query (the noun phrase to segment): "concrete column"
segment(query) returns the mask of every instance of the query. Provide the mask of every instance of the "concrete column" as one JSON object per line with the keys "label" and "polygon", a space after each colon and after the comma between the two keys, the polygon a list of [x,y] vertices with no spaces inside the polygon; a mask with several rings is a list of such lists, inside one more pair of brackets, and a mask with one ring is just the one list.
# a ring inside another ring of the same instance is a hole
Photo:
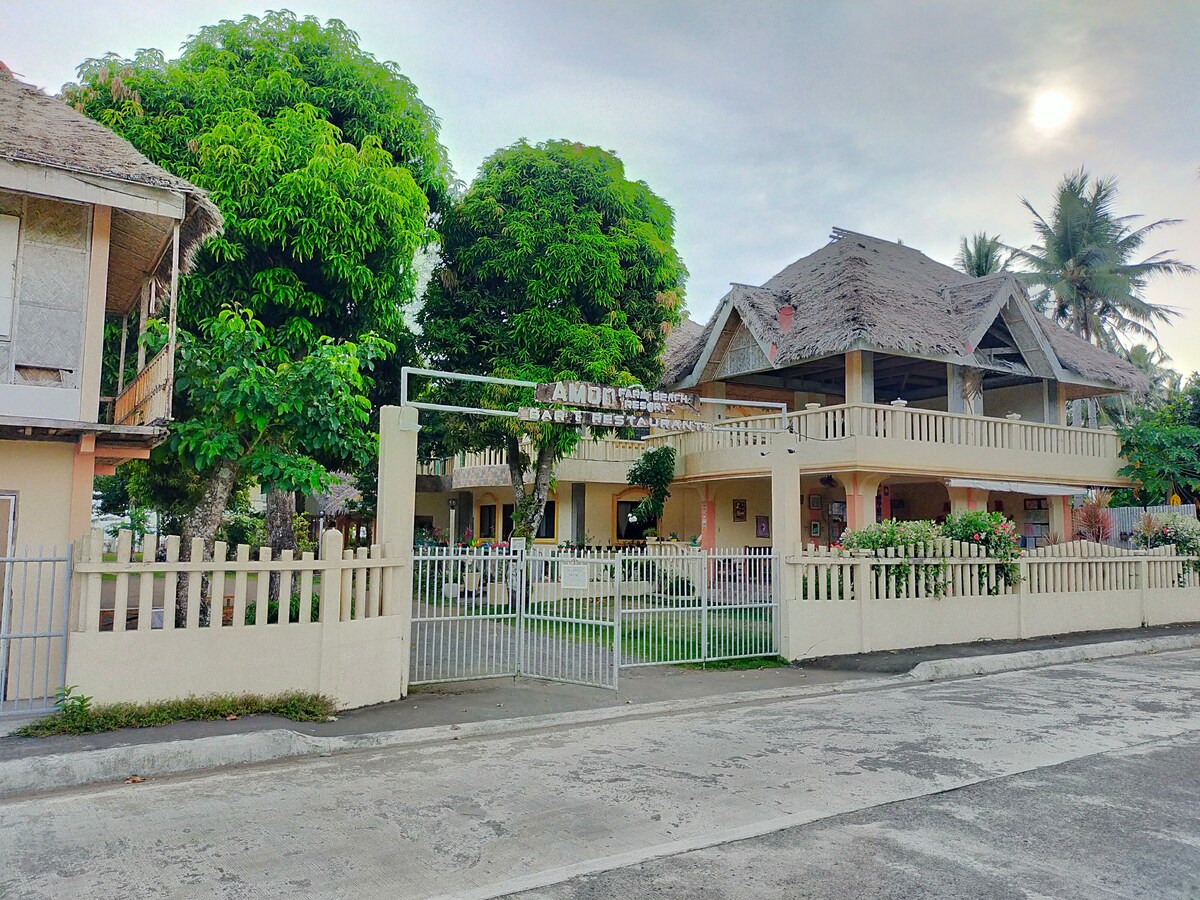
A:
{"label": "concrete column", "polygon": [[876,522],[876,498],[878,490],[884,479],[884,476],[872,473],[852,473],[839,478],[845,487],[847,511],[847,528],[851,530],[861,529]]}
{"label": "concrete column", "polygon": [[873,369],[873,353],[866,351],[850,351],[845,354],[845,400],[846,404],[867,403],[875,403]]}
{"label": "concrete column", "polygon": [[773,459],[771,490],[771,510],[773,522],[773,545],[778,561],[776,590],[780,605],[781,655],[788,659],[797,659],[808,645],[804,643],[804,633],[799,585],[798,568],[788,563],[787,558],[801,552],[805,540],[802,509],[802,488],[799,467],[791,455],[772,454],[781,458]]}
{"label": "concrete column", "polygon": [[383,406],[380,411],[380,441],[378,487],[377,534],[378,542],[385,547],[391,547],[393,552],[406,556],[411,554],[415,511],[417,455],[418,411],[410,407]]}
{"label": "concrete column", "polygon": [[715,499],[711,499],[710,490],[706,484],[705,494],[700,506],[701,519],[700,540],[700,546],[704,549],[714,549],[716,545],[715,536],[716,503]]}
{"label": "concrete column", "polygon": [[960,487],[947,487],[951,508],[951,512],[955,514],[970,511],[986,511],[990,491],[983,489]]}
{"label": "concrete column", "polygon": [[1057,535],[1061,539],[1067,541],[1071,540],[1073,536],[1072,521],[1072,511],[1069,497],[1062,496],[1049,498],[1049,527],[1051,534]]}
{"label": "concrete column", "polygon": [[85,434],[80,437],[73,459],[71,489],[69,529],[69,540],[74,541],[89,533],[91,526],[92,505],[95,473],[95,434]]}

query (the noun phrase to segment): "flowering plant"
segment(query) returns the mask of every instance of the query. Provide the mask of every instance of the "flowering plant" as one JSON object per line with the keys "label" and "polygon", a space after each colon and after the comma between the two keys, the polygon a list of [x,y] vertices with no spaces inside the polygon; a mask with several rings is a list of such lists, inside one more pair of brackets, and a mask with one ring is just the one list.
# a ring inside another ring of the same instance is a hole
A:
{"label": "flowering plant", "polygon": [[[999,512],[970,511],[949,515],[941,527],[942,534],[951,539],[981,546],[986,557],[997,560],[996,574],[1003,583],[1010,586],[1016,583],[1019,578],[1019,567],[1017,563],[1021,551],[1020,542],[1015,523]],[[985,585],[992,594],[999,594],[1000,584]],[[981,585],[988,574],[981,569]]]}
{"label": "flowering plant", "polygon": [[1133,536],[1134,544],[1140,548],[1149,549],[1170,545],[1174,546],[1179,555],[1193,558],[1185,565],[1191,570],[1200,572],[1200,522],[1189,516],[1177,513],[1157,514],[1147,513],[1142,517]]}

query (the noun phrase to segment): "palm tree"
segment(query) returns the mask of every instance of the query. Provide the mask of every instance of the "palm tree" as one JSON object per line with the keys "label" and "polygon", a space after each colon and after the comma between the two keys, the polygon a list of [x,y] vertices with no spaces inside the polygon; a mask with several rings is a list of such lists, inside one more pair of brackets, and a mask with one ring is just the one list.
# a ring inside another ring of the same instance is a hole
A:
{"label": "palm tree", "polygon": [[966,274],[979,278],[996,273],[1006,268],[1011,255],[1003,256],[1004,247],[998,235],[990,236],[985,232],[978,232],[970,238],[962,237],[958,255],[955,260],[955,265]]}
{"label": "palm tree", "polygon": [[1094,179],[1083,169],[1066,175],[1060,182],[1049,220],[1038,213],[1028,200],[1021,201],[1032,214],[1039,242],[1026,250],[1014,250],[1014,257],[1027,267],[1020,275],[1028,285],[1040,289],[1034,297],[1035,305],[1054,320],[1093,343],[1116,352],[1122,352],[1121,337],[1137,338],[1159,346],[1153,327],[1170,322],[1178,311],[1147,301],[1142,294],[1148,280],[1155,275],[1196,273],[1194,267],[1161,252],[1133,262],[1148,235],[1160,228],[1177,223],[1179,219],[1162,219],[1134,228],[1138,215],[1118,216],[1113,209],[1117,193],[1116,178]]}

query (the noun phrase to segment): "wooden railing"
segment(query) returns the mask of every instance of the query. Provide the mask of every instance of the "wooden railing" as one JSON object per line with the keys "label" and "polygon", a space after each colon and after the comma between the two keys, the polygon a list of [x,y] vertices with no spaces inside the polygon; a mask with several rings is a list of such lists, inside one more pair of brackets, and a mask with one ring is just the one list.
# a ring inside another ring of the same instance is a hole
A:
{"label": "wooden railing", "polygon": [[114,401],[112,422],[116,425],[132,425],[137,426],[167,423],[170,417],[171,382],[171,361],[168,348],[164,347],[146,366]]}

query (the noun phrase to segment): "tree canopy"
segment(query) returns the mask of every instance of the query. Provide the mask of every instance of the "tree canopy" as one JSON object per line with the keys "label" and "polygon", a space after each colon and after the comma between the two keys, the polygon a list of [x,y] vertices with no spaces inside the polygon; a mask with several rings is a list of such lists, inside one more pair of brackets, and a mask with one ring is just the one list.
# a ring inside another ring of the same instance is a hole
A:
{"label": "tree canopy", "polygon": [[1119,430],[1122,440],[1122,455],[1129,463],[1119,471],[1135,482],[1132,500],[1141,505],[1168,504],[1175,495],[1185,502],[1200,501],[1200,375],[1194,374],[1182,390],[1173,394],[1168,401],[1134,411]]}
{"label": "tree canopy", "polygon": [[989,235],[985,232],[979,232],[968,238],[962,237],[959,252],[955,260],[955,266],[966,274],[979,278],[998,272],[1006,268],[1009,256],[998,235]]}
{"label": "tree canopy", "polygon": [[1115,178],[1094,178],[1082,169],[1065,175],[1057,189],[1049,216],[1042,216],[1027,199],[1022,201],[1033,217],[1038,243],[1026,250],[1014,250],[1014,260],[1024,265],[1023,280],[1036,290],[1033,300],[1043,312],[1068,329],[1109,351],[1122,352],[1122,337],[1157,343],[1154,327],[1169,323],[1177,313],[1173,309],[1147,301],[1143,292],[1150,278],[1163,274],[1194,274],[1194,267],[1162,252],[1137,260],[1148,235],[1180,220],[1163,218],[1138,227],[1134,224],[1141,216],[1116,214],[1115,205],[1118,191]]}
{"label": "tree canopy", "polygon": [[[449,200],[453,175],[438,137],[439,121],[393,62],[382,62],[359,48],[357,35],[338,20],[321,21],[281,11],[203,27],[187,41],[178,59],[167,60],[159,50],[143,50],[128,59],[112,54],[81,64],[78,83],[64,86],[66,102],[127,138],[153,161],[205,189],[224,215],[225,233],[204,243],[180,287],[179,325],[201,341],[214,332],[202,326],[230,307],[252,312],[260,349],[272,359],[300,360],[321,349],[325,338],[353,341],[372,332],[389,348],[377,384],[391,389],[394,371],[414,357],[414,342],[403,315],[415,292],[417,251],[437,238],[432,225]],[[278,444],[276,452],[342,466],[354,455],[353,444]],[[283,468],[262,467],[255,473],[269,489],[291,483]],[[216,422],[192,423],[176,422],[174,448],[191,427],[214,428]],[[181,460],[156,452],[154,465],[178,468]],[[197,414],[195,405],[176,401],[177,415]],[[166,484],[171,478],[150,478],[148,484]]]}
{"label": "tree canopy", "polygon": [[[598,148],[562,140],[533,144],[522,141],[498,151],[486,160],[464,196],[448,210],[440,228],[443,259],[432,276],[419,317],[423,348],[431,365],[439,369],[541,382],[575,379],[617,385],[655,385],[661,375],[665,337],[681,317],[686,270],[674,247],[673,210],[642,181],[629,181],[618,157]],[[532,535],[540,522],[554,463],[580,438],[570,427],[523,425],[511,419],[484,422],[443,416],[438,434],[444,450],[506,445],[517,509],[514,519],[517,533]],[[437,397],[471,405],[514,409],[523,392],[462,383],[436,385]],[[525,476],[533,468],[533,490],[525,491]]]}
{"label": "tree canopy", "polygon": [[184,519],[183,538],[202,537],[211,540],[236,482],[242,475],[288,490],[320,491],[329,484],[329,476],[319,457],[331,451],[359,461],[373,454],[376,444],[365,428],[371,413],[368,372],[376,359],[393,348],[370,334],[357,344],[320,337],[310,352],[296,359],[271,344],[264,327],[249,311],[224,310],[201,324],[197,337],[182,331],[177,364],[176,390],[187,409],[173,428],[166,448],[205,478],[206,490],[192,512]]}

